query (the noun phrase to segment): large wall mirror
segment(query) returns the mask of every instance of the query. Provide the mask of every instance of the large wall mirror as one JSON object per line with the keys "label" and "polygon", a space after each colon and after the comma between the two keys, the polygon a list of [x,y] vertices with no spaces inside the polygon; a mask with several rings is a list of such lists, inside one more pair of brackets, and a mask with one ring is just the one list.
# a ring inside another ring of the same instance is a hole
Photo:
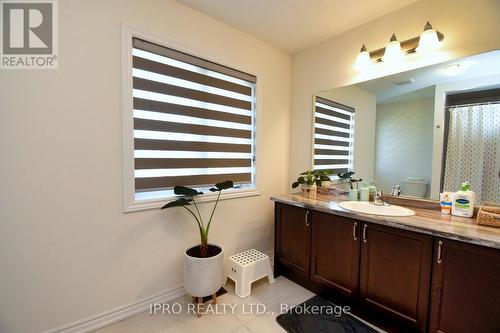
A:
{"label": "large wall mirror", "polygon": [[437,199],[441,191],[458,191],[462,182],[469,181],[479,203],[483,201],[500,201],[500,51],[497,50],[461,59],[417,69],[352,85],[319,92],[314,96],[313,119],[313,168],[318,169],[332,169],[334,174],[350,170],[355,171],[357,176],[367,180],[373,179],[377,187],[390,194],[393,186],[400,185],[402,196]]}

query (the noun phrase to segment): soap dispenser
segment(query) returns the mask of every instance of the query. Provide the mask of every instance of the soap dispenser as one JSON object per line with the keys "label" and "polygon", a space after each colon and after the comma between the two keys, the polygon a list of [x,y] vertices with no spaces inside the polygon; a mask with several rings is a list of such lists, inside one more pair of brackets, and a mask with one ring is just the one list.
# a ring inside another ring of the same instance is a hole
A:
{"label": "soap dispenser", "polygon": [[470,190],[470,182],[465,182],[461,184],[461,189],[454,194],[453,196],[452,211],[452,215],[466,217],[472,217],[474,212],[474,206],[475,196],[474,192]]}

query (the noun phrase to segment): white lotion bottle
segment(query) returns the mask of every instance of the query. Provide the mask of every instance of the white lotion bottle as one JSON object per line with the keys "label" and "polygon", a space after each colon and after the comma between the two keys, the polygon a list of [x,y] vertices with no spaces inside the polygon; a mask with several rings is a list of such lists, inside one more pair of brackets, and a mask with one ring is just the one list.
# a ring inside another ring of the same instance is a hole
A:
{"label": "white lotion bottle", "polygon": [[472,217],[474,212],[474,206],[475,196],[474,192],[470,190],[470,186],[469,182],[464,182],[461,186],[461,190],[456,192],[453,196],[452,211],[452,215],[466,217]]}

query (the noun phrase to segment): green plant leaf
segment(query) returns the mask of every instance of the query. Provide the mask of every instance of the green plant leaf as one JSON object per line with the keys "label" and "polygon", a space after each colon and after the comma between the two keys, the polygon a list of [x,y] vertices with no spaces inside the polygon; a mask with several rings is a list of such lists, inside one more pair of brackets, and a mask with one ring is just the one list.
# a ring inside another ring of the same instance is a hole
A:
{"label": "green plant leaf", "polygon": [[218,183],[213,186],[216,186],[209,189],[212,192],[216,192],[228,189],[233,187],[234,186],[233,181],[229,180],[226,180],[226,181]]}
{"label": "green plant leaf", "polygon": [[200,192],[195,189],[187,187],[181,186],[175,186],[174,189],[174,193],[178,195],[182,195],[194,197],[195,196],[203,194],[203,192]]}
{"label": "green plant leaf", "polygon": [[305,171],[301,173],[296,182],[292,183],[292,188],[296,188],[300,185],[306,184],[307,185],[312,185],[316,184],[320,186],[321,185],[321,181],[329,181],[330,179],[329,175],[333,173],[331,170],[313,170],[309,171]]}
{"label": "green plant leaf", "polygon": [[189,205],[192,200],[184,198],[180,198],[176,200],[168,203],[161,207],[161,209],[163,209],[175,207],[180,207],[184,206]]}
{"label": "green plant leaf", "polygon": [[232,180],[228,180],[215,184],[215,187],[220,190],[225,190],[233,187],[234,185]]}
{"label": "green plant leaf", "polygon": [[339,178],[344,179],[349,179],[356,173],[352,171],[342,174],[340,172],[338,175]]}

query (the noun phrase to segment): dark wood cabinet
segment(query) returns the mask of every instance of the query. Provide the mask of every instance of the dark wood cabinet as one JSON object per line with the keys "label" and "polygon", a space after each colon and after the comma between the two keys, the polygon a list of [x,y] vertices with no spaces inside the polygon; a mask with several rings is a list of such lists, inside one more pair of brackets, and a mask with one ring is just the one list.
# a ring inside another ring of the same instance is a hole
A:
{"label": "dark wood cabinet", "polygon": [[432,285],[430,317],[430,332],[457,333],[493,333],[500,332],[500,251],[493,249],[442,239],[436,239],[435,244]]}
{"label": "dark wood cabinet", "polygon": [[332,288],[339,292],[348,296],[352,296],[357,293],[359,269],[359,233],[360,223],[354,220],[333,215],[316,212],[312,212],[312,235],[311,278],[315,281]]}
{"label": "dark wood cabinet", "polygon": [[424,234],[372,223],[367,223],[344,217],[278,203],[275,206],[275,272],[286,276],[307,288],[335,302],[344,302],[352,304],[354,310],[391,332],[490,333],[500,332],[500,250],[439,238]]}
{"label": "dark wood cabinet", "polygon": [[311,230],[310,223],[310,211],[302,208],[286,205],[276,204],[275,209],[275,258],[279,263],[296,272],[304,276],[309,276],[310,266]]}
{"label": "dark wood cabinet", "polygon": [[373,224],[363,223],[361,231],[360,289],[360,298],[365,305],[380,311],[423,332],[426,328],[426,323],[429,297],[431,273],[433,240],[431,236]]}

